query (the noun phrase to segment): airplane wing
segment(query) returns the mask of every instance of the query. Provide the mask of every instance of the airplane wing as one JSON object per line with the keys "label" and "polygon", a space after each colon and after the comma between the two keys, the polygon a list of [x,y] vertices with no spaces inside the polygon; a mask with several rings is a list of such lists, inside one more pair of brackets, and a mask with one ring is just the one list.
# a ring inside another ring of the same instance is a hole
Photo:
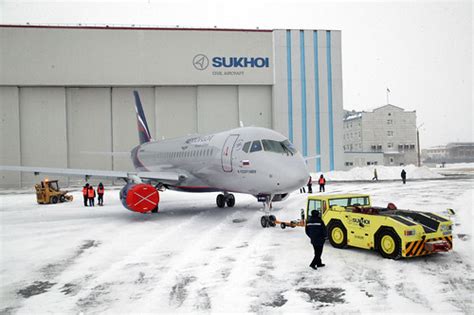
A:
{"label": "airplane wing", "polygon": [[117,179],[132,180],[138,177],[141,179],[155,180],[167,184],[174,184],[186,177],[186,175],[173,172],[133,172],[119,171],[97,170],[62,168],[35,167],[21,166],[6,166],[0,165],[0,171],[16,171],[33,173],[36,175],[41,174],[52,174],[66,176],[76,176],[90,178],[94,177],[99,178]]}

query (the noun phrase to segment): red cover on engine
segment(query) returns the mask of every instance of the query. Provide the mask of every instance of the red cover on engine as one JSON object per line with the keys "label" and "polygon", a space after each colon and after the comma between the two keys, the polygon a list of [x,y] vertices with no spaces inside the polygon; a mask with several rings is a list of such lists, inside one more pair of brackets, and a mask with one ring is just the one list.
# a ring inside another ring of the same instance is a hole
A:
{"label": "red cover on engine", "polygon": [[127,205],[130,210],[143,213],[148,212],[154,209],[158,206],[159,200],[159,192],[152,185],[144,184],[136,184],[129,189],[127,193],[126,200]]}

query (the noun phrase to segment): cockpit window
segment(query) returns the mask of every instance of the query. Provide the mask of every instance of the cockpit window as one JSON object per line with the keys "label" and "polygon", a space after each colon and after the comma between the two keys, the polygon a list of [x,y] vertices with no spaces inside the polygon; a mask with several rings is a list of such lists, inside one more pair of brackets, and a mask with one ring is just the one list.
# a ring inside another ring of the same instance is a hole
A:
{"label": "cockpit window", "polygon": [[293,145],[287,140],[279,142],[279,141],[264,139],[266,140],[262,140],[264,150],[266,151],[285,154],[285,153],[288,155],[292,155],[296,153],[297,152]]}
{"label": "cockpit window", "polygon": [[286,153],[284,146],[280,142],[272,140],[262,140],[263,147],[265,151],[267,151],[279,153]]}
{"label": "cockpit window", "polygon": [[286,141],[281,142],[282,146],[284,147],[285,151],[292,155],[296,153],[297,151],[294,147],[292,143],[289,142],[289,140],[284,140]]}
{"label": "cockpit window", "polygon": [[261,151],[262,149],[261,143],[258,139],[257,141],[253,141],[251,146],[250,151],[251,152]]}
{"label": "cockpit window", "polygon": [[251,142],[249,141],[250,142],[246,142],[244,145],[242,150],[247,153],[248,153]]}

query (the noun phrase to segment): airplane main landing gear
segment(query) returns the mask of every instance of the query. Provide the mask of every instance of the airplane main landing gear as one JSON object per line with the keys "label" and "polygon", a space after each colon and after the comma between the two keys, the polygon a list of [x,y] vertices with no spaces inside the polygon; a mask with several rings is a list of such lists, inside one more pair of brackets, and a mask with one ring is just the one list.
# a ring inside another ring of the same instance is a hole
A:
{"label": "airplane main landing gear", "polygon": [[219,194],[216,199],[216,203],[219,208],[224,208],[227,203],[228,208],[229,207],[234,207],[235,203],[235,198],[233,194],[223,193],[225,194]]}

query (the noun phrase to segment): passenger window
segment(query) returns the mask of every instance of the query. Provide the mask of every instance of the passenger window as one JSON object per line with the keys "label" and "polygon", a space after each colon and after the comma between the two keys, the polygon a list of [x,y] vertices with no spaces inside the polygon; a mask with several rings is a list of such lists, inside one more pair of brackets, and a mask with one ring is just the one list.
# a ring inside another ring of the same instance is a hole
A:
{"label": "passenger window", "polygon": [[246,153],[248,153],[250,145],[251,142],[249,141],[250,142],[246,142],[244,145],[242,150]]}
{"label": "passenger window", "polygon": [[257,141],[253,141],[250,151],[251,152],[261,151],[262,150],[262,146],[260,141],[258,139]]}

